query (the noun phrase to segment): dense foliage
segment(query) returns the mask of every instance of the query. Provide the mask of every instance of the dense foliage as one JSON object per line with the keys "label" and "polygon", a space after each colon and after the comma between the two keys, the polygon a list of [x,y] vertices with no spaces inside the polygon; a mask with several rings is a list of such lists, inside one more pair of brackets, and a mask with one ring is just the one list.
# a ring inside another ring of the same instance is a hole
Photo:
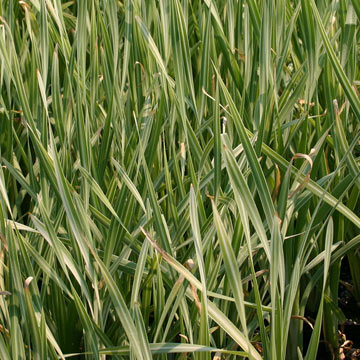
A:
{"label": "dense foliage", "polygon": [[0,359],[57,359],[70,355],[90,359],[208,359],[215,358],[315,359],[322,338],[330,355],[337,355],[344,339],[338,336],[339,324],[346,320],[338,302],[342,263],[348,267],[347,290],[360,303],[359,168],[360,109],[359,78],[360,4],[358,0],[202,0],[0,0],[0,239]]}

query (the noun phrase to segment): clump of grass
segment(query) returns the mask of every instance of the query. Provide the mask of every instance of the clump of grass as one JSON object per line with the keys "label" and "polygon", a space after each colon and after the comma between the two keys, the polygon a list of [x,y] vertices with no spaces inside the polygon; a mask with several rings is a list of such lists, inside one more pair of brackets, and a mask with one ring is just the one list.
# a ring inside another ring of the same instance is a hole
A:
{"label": "clump of grass", "polygon": [[[227,358],[273,359],[316,358],[321,337],[327,342],[329,351],[339,352],[338,325],[345,320],[337,301],[342,258],[348,257],[354,296],[360,302],[359,248],[359,127],[360,113],[358,56],[360,8],[356,0],[278,1],[275,11],[271,1],[124,0],[116,1],[4,0],[0,2],[0,124],[1,128],[0,209],[1,260],[0,265],[0,358],[5,359],[111,358],[162,359],[211,359],[212,353]],[[303,329],[311,324],[310,337]]]}

